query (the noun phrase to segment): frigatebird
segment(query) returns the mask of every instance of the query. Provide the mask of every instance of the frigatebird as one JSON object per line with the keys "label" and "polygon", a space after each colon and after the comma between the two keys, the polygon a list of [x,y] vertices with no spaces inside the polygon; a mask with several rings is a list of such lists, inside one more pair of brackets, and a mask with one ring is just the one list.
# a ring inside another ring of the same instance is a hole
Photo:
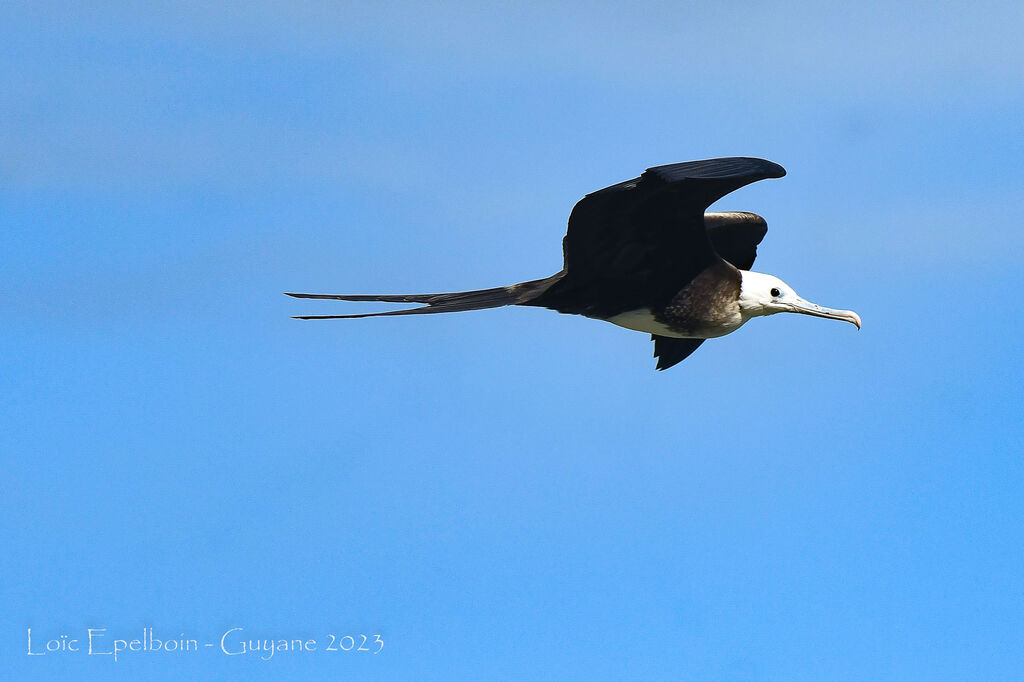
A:
{"label": "frigatebird", "polygon": [[768,230],[764,218],[749,212],[704,212],[711,204],[731,192],[758,180],[783,177],[787,171],[775,163],[759,158],[727,157],[651,167],[640,176],[585,195],[573,208],[563,242],[563,270],[549,277],[496,288],[451,293],[387,295],[286,294],[298,298],[417,303],[427,304],[417,308],[365,314],[299,316],[295,319],[341,319],[466,311],[514,305],[544,307],[563,313],[582,315],[653,335],[658,370],[665,370],[686,358],[705,340],[733,332],[753,317],[789,312],[847,321],[861,328],[860,316],[853,311],[829,309],[807,301],[777,277],[750,271],[759,244]]}

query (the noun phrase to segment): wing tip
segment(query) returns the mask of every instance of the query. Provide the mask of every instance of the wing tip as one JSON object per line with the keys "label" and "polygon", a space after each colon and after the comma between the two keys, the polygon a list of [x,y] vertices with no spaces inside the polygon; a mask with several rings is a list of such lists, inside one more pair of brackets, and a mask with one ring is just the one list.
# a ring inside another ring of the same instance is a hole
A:
{"label": "wing tip", "polygon": [[768,175],[769,178],[780,178],[786,176],[787,172],[785,168],[779,164],[766,160],[762,159],[766,164],[769,169],[771,169],[773,174]]}
{"label": "wing tip", "polygon": [[725,178],[747,175],[758,175],[762,178],[780,178],[786,176],[786,170],[779,164],[759,157],[719,157],[651,167],[644,172],[644,176],[653,177],[666,182],[674,182],[689,178],[704,178],[708,179]]}

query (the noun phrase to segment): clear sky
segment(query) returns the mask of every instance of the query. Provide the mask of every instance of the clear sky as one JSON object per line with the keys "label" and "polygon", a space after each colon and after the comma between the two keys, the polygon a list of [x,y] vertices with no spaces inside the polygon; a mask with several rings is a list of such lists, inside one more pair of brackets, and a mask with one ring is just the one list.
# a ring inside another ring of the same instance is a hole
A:
{"label": "clear sky", "polygon": [[[0,667],[14,679],[709,680],[1000,680],[1024,678],[1024,367],[1020,297],[1024,238],[1024,6],[1020,2],[810,3],[244,3],[116,3],[85,10],[76,3],[5,3],[0,11],[0,434],[4,473],[0,487]],[[664,373],[655,372],[648,337],[599,322],[536,309],[312,323],[288,315],[372,310],[366,305],[286,299],[284,291],[356,293],[446,291],[508,284],[557,272],[567,214],[579,197],[654,165],[730,154],[769,158],[790,172],[727,196],[717,207],[758,212],[770,222],[756,268],[780,276],[810,300],[860,312],[864,327],[790,315],[757,320]],[[248,640],[315,640],[316,650],[226,655]],[[142,636],[197,642],[198,651],[104,651]],[[79,652],[44,650],[63,635],[78,640]]]}

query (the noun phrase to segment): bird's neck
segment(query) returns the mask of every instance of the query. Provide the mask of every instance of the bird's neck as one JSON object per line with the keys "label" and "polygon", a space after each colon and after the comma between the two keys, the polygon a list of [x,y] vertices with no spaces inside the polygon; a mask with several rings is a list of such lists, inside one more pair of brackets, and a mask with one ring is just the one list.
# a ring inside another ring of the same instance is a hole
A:
{"label": "bird's neck", "polygon": [[738,302],[740,313],[744,321],[755,317],[770,314],[764,304],[763,290],[770,285],[766,280],[770,277],[758,272],[740,270],[741,281]]}

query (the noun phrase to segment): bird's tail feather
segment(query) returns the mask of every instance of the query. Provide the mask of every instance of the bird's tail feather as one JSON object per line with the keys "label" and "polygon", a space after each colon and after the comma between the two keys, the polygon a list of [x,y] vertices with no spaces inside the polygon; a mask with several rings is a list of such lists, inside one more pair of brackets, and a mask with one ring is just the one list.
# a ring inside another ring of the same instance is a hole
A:
{"label": "bird's tail feather", "polygon": [[519,304],[531,299],[543,291],[554,282],[554,277],[509,286],[460,292],[428,294],[376,295],[345,295],[290,293],[285,294],[297,298],[340,300],[349,301],[366,301],[424,303],[428,305],[410,309],[373,313],[338,315],[318,315],[296,316],[295,319],[349,319],[380,316],[443,313],[484,309]]}

